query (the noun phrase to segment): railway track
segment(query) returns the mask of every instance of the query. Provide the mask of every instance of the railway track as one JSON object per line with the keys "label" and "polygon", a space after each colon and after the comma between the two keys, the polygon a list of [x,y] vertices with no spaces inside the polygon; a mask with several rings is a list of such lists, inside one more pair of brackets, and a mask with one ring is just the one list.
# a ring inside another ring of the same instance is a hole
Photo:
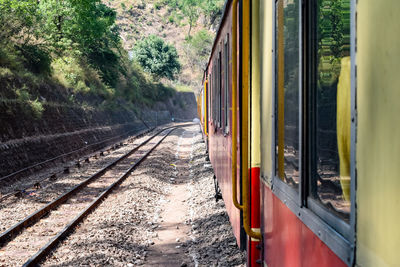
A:
{"label": "railway track", "polygon": [[[111,191],[130,175],[133,170],[177,127],[169,127],[158,132],[122,156],[118,158],[96,173],[64,194],[33,213],[11,227],[0,235],[0,266],[7,265],[20,265],[25,262],[24,266],[35,266],[64,238],[81,222],[83,218],[98,206],[101,201],[111,193]],[[70,222],[70,218],[75,218],[71,221]]]}
{"label": "railway track", "polygon": [[[72,168],[76,167],[81,168],[83,163],[89,163],[91,158],[98,158],[104,156],[105,152],[109,152],[117,149],[122,147],[122,142],[115,143],[97,151],[83,157],[81,157],[63,165],[55,168],[49,172],[47,170],[43,173],[37,173],[37,178],[33,180],[30,184],[17,186],[19,179],[12,180],[8,179],[13,176],[17,177],[17,175],[34,168],[37,165],[43,166],[48,163],[62,158],[67,155],[71,155],[78,152],[86,149],[90,146],[95,146],[106,142],[110,142],[116,138],[121,138],[121,135],[113,138],[107,139],[95,144],[89,145],[77,150],[57,157],[32,166],[27,167],[19,171],[9,175],[5,177],[0,178],[0,203],[5,200],[13,196],[17,196],[30,189],[41,187],[41,183],[47,180],[56,180],[58,176],[64,174],[68,174]],[[139,134],[128,138],[128,143],[132,143],[136,139],[140,138],[154,130],[154,128],[137,133]],[[25,184],[22,180],[20,183]],[[15,184],[15,186],[9,186]]]}
{"label": "railway track", "polygon": [[[13,179],[18,179],[19,176],[24,174],[35,170],[45,166],[50,163],[55,162],[59,160],[64,160],[71,156],[76,155],[92,148],[100,147],[106,144],[114,142],[121,139],[125,136],[128,136],[135,131],[129,131],[129,132],[103,140],[99,142],[87,145],[75,150],[57,156],[24,168],[9,174],[2,177],[0,177],[0,185],[10,182]],[[138,134],[138,136],[150,132],[155,128],[150,128]]]}

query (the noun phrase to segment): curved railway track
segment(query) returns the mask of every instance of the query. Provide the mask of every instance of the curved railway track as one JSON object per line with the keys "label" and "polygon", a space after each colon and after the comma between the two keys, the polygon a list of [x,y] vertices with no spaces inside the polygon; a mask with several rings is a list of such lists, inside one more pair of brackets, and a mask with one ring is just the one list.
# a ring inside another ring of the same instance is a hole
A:
{"label": "curved railway track", "polygon": [[[11,260],[13,265],[25,262],[24,266],[35,266],[64,238],[70,233],[73,228],[81,222],[83,218],[96,208],[103,199],[109,195],[111,191],[130,175],[133,170],[173,131],[180,126],[175,126],[161,130],[138,145],[122,156],[116,159],[84,181],[14,225],[0,235],[0,265]],[[71,222],[68,218],[74,218]]]}
{"label": "curved railway track", "polygon": [[[128,136],[135,131],[133,130],[125,133],[121,135],[116,136],[103,140],[99,142],[87,145],[75,150],[57,156],[38,163],[32,165],[19,170],[4,176],[0,178],[0,185],[9,182],[13,178],[18,179],[18,176],[44,166],[50,163],[55,162],[58,160],[63,160],[71,156],[76,155],[92,148],[100,147],[106,144],[114,142],[121,139],[125,136]],[[155,129],[153,128],[148,128],[147,130],[143,131],[136,136],[143,135]]]}
{"label": "curved railway track", "polygon": [[[18,178],[18,174],[19,175],[30,170],[35,169],[35,166],[45,166],[46,163],[54,162],[59,159],[65,159],[66,157],[88,149],[88,147],[97,146],[104,143],[109,142],[120,139],[122,135],[115,137],[104,140],[98,143],[85,146],[77,150],[59,156],[55,158],[49,159],[43,162],[30,166],[11,174],[0,178],[0,203],[5,200],[13,196],[17,196],[28,190],[32,188],[36,188],[41,187],[41,183],[47,180],[53,180],[57,179],[56,177],[63,173],[68,174],[71,168],[76,167],[80,168],[83,162],[88,163],[90,162],[90,158],[94,158],[96,159],[100,156],[104,156],[105,152],[115,150],[121,147],[123,143],[119,141],[116,143],[107,146],[99,150],[92,153],[71,161],[71,162],[55,168],[56,170],[50,172],[49,175],[47,171],[43,174],[37,173],[40,178],[34,179],[35,181],[28,185],[21,186],[17,186],[18,189],[14,189],[10,191],[9,186],[13,184],[20,179],[10,180],[10,177],[14,177]],[[129,142],[133,143],[133,140],[138,139],[151,132],[156,128],[152,128],[142,131],[135,135],[128,138]]]}

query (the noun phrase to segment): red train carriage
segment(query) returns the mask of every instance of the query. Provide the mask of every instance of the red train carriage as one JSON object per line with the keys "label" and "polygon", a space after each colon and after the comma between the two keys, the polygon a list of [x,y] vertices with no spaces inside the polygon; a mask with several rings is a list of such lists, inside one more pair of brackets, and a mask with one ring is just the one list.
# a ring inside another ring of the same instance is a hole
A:
{"label": "red train carriage", "polygon": [[[388,206],[386,200],[400,204],[400,197],[391,189],[400,187],[398,176],[400,168],[396,161],[399,157],[398,149],[394,153],[392,141],[399,140],[400,124],[393,123],[388,118],[393,118],[390,107],[399,110],[396,100],[399,96],[400,77],[392,67],[400,64],[391,54],[399,56],[400,35],[389,34],[398,28],[395,10],[400,11],[400,2],[392,0],[386,5],[380,5],[372,0],[365,0],[357,5],[355,0],[231,0],[226,2],[223,16],[204,75],[204,87],[198,99],[202,126],[215,176],[225,202],[234,233],[240,248],[248,251],[248,266],[398,266],[400,259],[395,250],[400,244],[400,230],[395,225],[400,216]],[[369,29],[375,29],[382,39],[386,41],[384,45],[369,33]],[[374,136],[384,137],[391,133],[391,138],[377,140]],[[382,24],[372,26],[370,17]],[[378,124],[383,128],[375,129],[374,124]],[[370,153],[355,153],[366,150]],[[385,183],[376,182],[381,178]],[[386,90],[376,92],[381,87]]]}
{"label": "red train carriage", "polygon": [[[201,114],[205,136],[207,136],[209,156],[214,169],[218,184],[224,198],[234,233],[240,247],[246,250],[247,244],[243,223],[247,223],[246,228],[256,232],[260,236],[259,218],[250,218],[250,213],[254,216],[259,216],[259,195],[255,194],[259,191],[257,185],[253,182],[253,202],[251,208],[255,209],[253,213],[249,212],[247,217],[243,218],[243,214],[238,207],[242,208],[241,187],[244,168],[241,167],[243,163],[248,161],[248,153],[244,153],[241,148],[241,144],[248,145],[248,138],[242,138],[248,130],[248,124],[243,125],[243,111],[248,111],[248,105],[243,108],[244,101],[238,102],[240,98],[248,96],[248,94],[241,94],[242,90],[238,90],[237,86],[241,84],[242,76],[241,66],[243,65],[242,58],[243,54],[240,49],[240,43],[238,22],[240,17],[238,10],[239,6],[229,1],[226,4],[224,15],[216,37],[204,78],[204,89],[202,93],[202,100],[203,106]],[[258,242],[250,242],[249,251],[252,251],[252,258],[260,259],[260,249],[256,249]],[[259,165],[251,171],[255,175],[251,177],[259,177]],[[236,114],[232,114],[232,110],[236,110]],[[250,226],[250,219],[254,220]],[[244,172],[250,171],[247,167]],[[233,27],[238,31],[232,31]],[[249,72],[245,72],[248,78]],[[235,96],[232,92],[236,92]]]}

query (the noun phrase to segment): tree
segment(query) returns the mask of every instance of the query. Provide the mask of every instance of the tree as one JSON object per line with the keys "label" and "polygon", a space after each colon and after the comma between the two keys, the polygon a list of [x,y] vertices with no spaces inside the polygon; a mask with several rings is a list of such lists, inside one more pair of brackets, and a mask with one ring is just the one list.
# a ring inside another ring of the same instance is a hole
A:
{"label": "tree", "polygon": [[39,2],[42,14],[46,17],[46,23],[47,37],[54,42],[64,42],[68,40],[78,45],[81,52],[89,53],[94,49],[100,46],[116,47],[120,40],[118,31],[115,25],[116,16],[116,12],[112,9],[101,3],[101,0],[43,0]]}
{"label": "tree", "polygon": [[191,31],[192,29],[196,24],[200,14],[200,5],[201,1],[199,0],[181,0],[181,10],[184,15],[188,20],[189,26],[188,37],[190,38]]}
{"label": "tree", "polygon": [[217,18],[221,17],[224,4],[225,0],[202,0],[204,1],[200,1],[201,5],[201,10],[202,8],[203,13],[207,19],[210,26],[211,26],[216,22]]}
{"label": "tree", "polygon": [[37,0],[0,0],[0,41],[5,42],[11,41],[11,39],[18,44],[27,44],[31,42],[38,42],[38,38],[40,34],[36,27],[41,21],[41,16],[38,10]]}
{"label": "tree", "polygon": [[88,59],[90,64],[99,71],[104,82],[111,86],[115,86],[120,74],[123,70],[119,61],[120,59],[118,52],[120,48],[120,39],[118,29],[115,23],[116,17],[116,12],[112,9],[105,5],[99,0],[40,0],[40,8],[42,13],[46,19],[45,27],[46,31],[46,37],[56,50],[61,54],[72,51],[77,53]]}
{"label": "tree", "polygon": [[157,79],[162,78],[167,78],[172,80],[176,77],[174,76],[179,73],[181,69],[181,65],[179,61],[179,57],[176,48],[172,45],[167,43],[159,37],[154,35],[151,35],[139,41],[138,41],[133,50],[134,58],[143,68],[147,72],[153,74]]}

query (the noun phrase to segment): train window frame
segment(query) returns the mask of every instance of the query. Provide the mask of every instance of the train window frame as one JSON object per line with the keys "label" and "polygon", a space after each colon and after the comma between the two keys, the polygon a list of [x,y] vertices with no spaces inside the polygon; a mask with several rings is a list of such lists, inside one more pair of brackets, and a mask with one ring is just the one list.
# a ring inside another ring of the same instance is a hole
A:
{"label": "train window frame", "polygon": [[218,74],[217,76],[218,82],[217,80],[218,86],[218,112],[217,116],[218,122],[218,127],[221,128],[222,128],[222,86],[222,52],[220,49],[218,53],[217,64],[217,70]]}
{"label": "train window frame", "polygon": [[213,69],[211,69],[209,76],[208,100],[208,120],[211,124],[213,117],[212,111],[213,112],[212,104],[213,98],[212,100],[213,86],[213,72],[212,74]]}
{"label": "train window frame", "polygon": [[214,67],[214,63],[215,62],[211,61],[210,82],[210,93],[209,91],[210,98],[210,123],[214,123],[214,106],[213,108],[214,102]]}
{"label": "train window frame", "polygon": [[217,96],[217,73],[216,68],[217,70],[215,59],[211,62],[213,62],[213,67],[212,71],[213,75],[213,81],[212,79],[213,84],[212,89],[212,111],[213,109],[212,116],[212,120],[215,128],[217,125],[217,118],[216,120],[217,114],[217,108],[216,104]]}
{"label": "train window frame", "polygon": [[[306,1],[296,0],[300,1],[299,10],[299,54],[300,62],[299,66],[300,70],[299,114],[300,118],[299,125],[299,169],[300,175],[299,188],[298,192],[289,185],[282,181],[277,173],[276,146],[275,131],[272,135],[272,150],[273,176],[271,180],[271,188],[274,194],[316,235],[341,259],[349,266],[353,265],[355,257],[356,225],[356,214],[355,210],[356,200],[356,167],[355,163],[356,147],[357,118],[356,101],[356,67],[355,60],[356,56],[355,43],[356,38],[355,19],[355,0],[350,0],[350,38],[351,76],[351,141],[350,172],[351,182],[350,187],[351,195],[350,222],[348,223],[336,216],[331,212],[327,210],[309,196],[308,187],[310,176],[307,172],[307,165],[310,160],[302,155],[308,155],[309,149],[309,144],[306,138],[309,136],[308,113],[307,109],[309,93],[308,94],[311,79],[312,71],[309,67],[312,58],[310,58],[310,50],[313,36],[309,34],[314,26],[315,13],[313,9],[316,7],[317,0]],[[274,72],[272,83],[274,89],[272,93],[272,99],[274,108],[273,125],[276,130],[277,124],[277,87],[276,83],[277,65],[276,59],[277,51],[277,7],[280,0],[276,0],[272,2],[274,18],[273,23],[274,34],[273,37],[273,59],[272,68]]]}
{"label": "train window frame", "polygon": [[224,95],[224,118],[225,116],[224,125],[224,134],[227,135],[229,134],[230,123],[229,104],[229,90],[230,92],[229,80],[230,66],[229,68],[230,62],[230,53],[229,36],[229,32],[226,36],[224,43]]}
{"label": "train window frame", "polygon": [[[284,188],[286,192],[291,198],[301,200],[300,192],[302,187],[302,180],[300,174],[302,173],[301,166],[302,166],[300,161],[302,157],[302,144],[301,140],[302,138],[302,134],[300,130],[297,138],[299,146],[298,150],[299,156],[298,162],[299,181],[296,186],[290,185],[287,182],[283,181],[283,175],[279,173],[279,158],[279,154],[278,149],[274,150],[273,158],[277,163],[274,167],[275,175],[281,183],[278,182],[278,185],[284,184],[289,186]],[[279,138],[279,111],[278,113],[279,105],[278,97],[279,83],[280,81],[278,75],[280,70],[277,63],[280,59],[278,58],[279,54],[275,53],[276,56],[272,57],[275,59],[274,64],[275,74],[273,75],[275,80],[274,81],[275,94],[273,99],[275,100],[275,109],[274,138]],[[302,48],[301,43],[301,30],[299,27],[298,32],[299,45],[298,48],[299,53],[298,64],[298,69],[299,75],[297,87],[299,96],[298,97],[298,129],[301,129],[302,115],[301,103],[302,95],[302,78],[300,74],[302,73],[302,68],[301,64],[302,60],[300,54]],[[275,29],[274,44],[277,52],[278,50],[278,38],[276,33],[277,31],[278,14],[275,12],[274,22],[276,26],[274,26]],[[286,177],[285,165],[286,158],[283,154],[283,173]],[[274,139],[274,146],[275,148],[280,144],[277,144],[277,139]],[[299,21],[302,19],[299,13]],[[287,108],[283,105],[284,111]],[[278,4],[279,0],[276,0],[276,4]],[[284,67],[283,72],[287,71]],[[299,2],[301,0],[293,0]],[[286,57],[284,54],[283,56],[285,59]],[[286,96],[286,92],[282,92],[285,94]],[[286,114],[285,111],[282,114]]]}

